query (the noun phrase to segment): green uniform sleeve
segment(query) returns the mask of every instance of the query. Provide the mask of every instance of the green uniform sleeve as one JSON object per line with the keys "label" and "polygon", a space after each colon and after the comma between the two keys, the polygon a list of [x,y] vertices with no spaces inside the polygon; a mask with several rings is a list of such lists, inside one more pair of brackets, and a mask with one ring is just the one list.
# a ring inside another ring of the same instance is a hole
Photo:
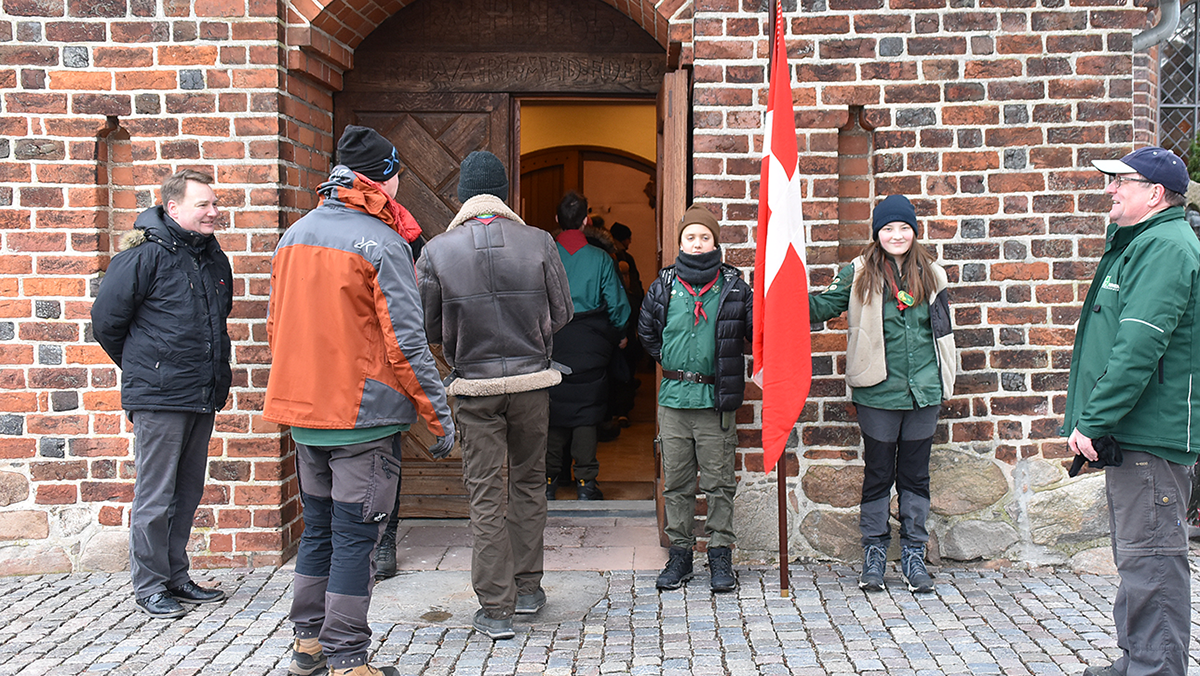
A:
{"label": "green uniform sleeve", "polygon": [[854,274],[854,269],[852,264],[842,268],[832,283],[823,291],[809,293],[809,304],[810,322],[815,323],[824,322],[845,312],[848,308]]}

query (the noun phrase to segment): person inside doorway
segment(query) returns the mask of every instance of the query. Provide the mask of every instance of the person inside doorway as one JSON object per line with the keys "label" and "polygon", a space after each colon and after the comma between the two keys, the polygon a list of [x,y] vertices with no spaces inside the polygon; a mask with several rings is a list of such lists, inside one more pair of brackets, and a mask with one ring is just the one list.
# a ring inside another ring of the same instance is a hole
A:
{"label": "person inside doorway", "polygon": [[575,318],[555,335],[553,359],[571,369],[561,382],[550,390],[550,425],[546,449],[546,498],[554,500],[557,479],[564,463],[574,459],[574,480],[579,500],[603,500],[603,495],[597,484],[599,465],[596,457],[598,425],[608,419],[608,395],[610,363],[616,350],[628,344],[624,332],[631,310],[612,258],[602,250],[588,243],[583,228],[589,223],[587,199],[570,191],[559,203],[556,219],[562,231],[557,240],[557,249],[569,282]]}

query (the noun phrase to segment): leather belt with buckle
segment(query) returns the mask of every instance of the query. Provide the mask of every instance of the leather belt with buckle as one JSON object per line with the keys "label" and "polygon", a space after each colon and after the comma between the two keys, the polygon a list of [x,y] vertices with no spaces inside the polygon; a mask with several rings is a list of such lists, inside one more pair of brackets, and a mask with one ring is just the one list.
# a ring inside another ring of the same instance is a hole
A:
{"label": "leather belt with buckle", "polygon": [[710,385],[715,384],[715,377],[692,372],[668,370],[664,369],[662,373],[665,379],[682,381],[699,384],[706,384]]}

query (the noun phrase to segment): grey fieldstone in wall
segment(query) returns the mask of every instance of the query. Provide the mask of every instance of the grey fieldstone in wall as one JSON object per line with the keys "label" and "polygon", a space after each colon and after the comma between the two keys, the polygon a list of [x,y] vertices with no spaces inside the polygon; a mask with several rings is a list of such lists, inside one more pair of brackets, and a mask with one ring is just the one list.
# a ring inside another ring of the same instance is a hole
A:
{"label": "grey fieldstone in wall", "polygon": [[1084,543],[1109,535],[1109,523],[1103,475],[1094,475],[1037,493],[1029,499],[1027,510],[1031,539],[1033,543],[1052,547]]}
{"label": "grey fieldstone in wall", "polygon": [[1010,546],[1019,540],[1018,533],[1007,523],[1000,521],[964,520],[953,525],[943,536],[940,543],[940,553],[942,557],[963,561],[998,558]]}
{"label": "grey fieldstone in wall", "polygon": [[1009,491],[1008,483],[1001,469],[987,457],[946,447],[934,447],[931,453],[930,470],[931,510],[936,513],[948,516],[967,514],[990,506],[1004,497]]}
{"label": "grey fieldstone in wall", "polygon": [[127,531],[100,531],[90,538],[84,546],[79,561],[78,571],[120,572],[128,569],[129,563],[129,535]]}
{"label": "grey fieldstone in wall", "polygon": [[815,550],[831,558],[846,561],[860,560],[863,552],[860,543],[859,517],[857,512],[839,512],[815,510],[808,513],[801,522],[800,531]]}

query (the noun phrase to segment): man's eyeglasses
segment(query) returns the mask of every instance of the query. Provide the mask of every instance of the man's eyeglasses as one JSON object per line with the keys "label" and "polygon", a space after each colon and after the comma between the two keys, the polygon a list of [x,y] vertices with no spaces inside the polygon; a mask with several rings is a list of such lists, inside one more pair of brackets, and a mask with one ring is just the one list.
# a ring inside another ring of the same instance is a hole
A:
{"label": "man's eyeglasses", "polygon": [[1156,185],[1155,181],[1145,179],[1128,177],[1118,175],[1112,177],[1110,183],[1114,185],[1116,188],[1120,188],[1125,183],[1139,183],[1152,185]]}

